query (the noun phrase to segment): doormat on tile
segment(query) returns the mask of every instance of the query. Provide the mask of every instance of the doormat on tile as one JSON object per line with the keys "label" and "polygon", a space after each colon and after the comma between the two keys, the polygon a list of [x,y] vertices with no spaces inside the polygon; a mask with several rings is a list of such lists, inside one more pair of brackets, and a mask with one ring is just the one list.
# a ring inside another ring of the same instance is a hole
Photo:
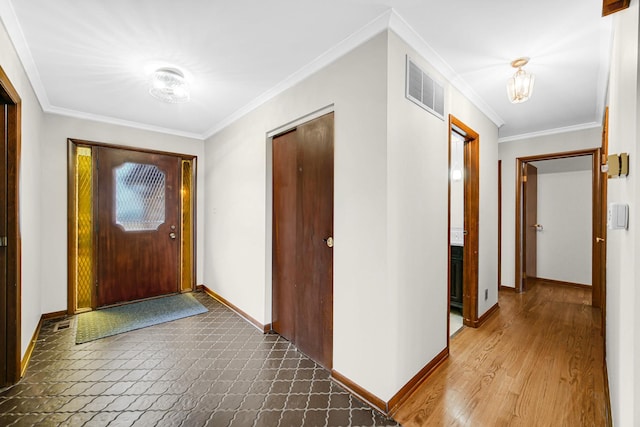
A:
{"label": "doormat on tile", "polygon": [[186,293],[143,301],[105,309],[96,310],[78,315],[76,338],[76,344],[80,344],[110,336],[203,313],[208,311],[192,294]]}

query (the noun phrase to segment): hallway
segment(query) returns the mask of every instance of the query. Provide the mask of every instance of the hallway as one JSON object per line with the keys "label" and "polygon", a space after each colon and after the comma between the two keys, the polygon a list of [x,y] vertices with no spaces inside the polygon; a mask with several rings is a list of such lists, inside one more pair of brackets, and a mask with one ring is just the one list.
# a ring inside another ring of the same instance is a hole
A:
{"label": "hallway", "polygon": [[500,309],[479,329],[463,328],[450,343],[450,357],[405,403],[395,415],[396,420],[406,427],[439,425],[456,426],[609,426],[607,421],[605,388],[603,370],[603,339],[600,333],[600,311],[590,306],[590,290],[549,284],[539,282],[524,294],[517,294],[510,290],[499,290]]}

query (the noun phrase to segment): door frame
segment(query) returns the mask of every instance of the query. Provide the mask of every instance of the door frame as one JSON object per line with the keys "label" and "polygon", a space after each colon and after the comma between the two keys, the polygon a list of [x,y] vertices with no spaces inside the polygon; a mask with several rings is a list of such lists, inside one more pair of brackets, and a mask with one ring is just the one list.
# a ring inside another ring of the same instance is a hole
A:
{"label": "door frame", "polygon": [[[274,221],[273,178],[273,139],[280,135],[293,131],[299,126],[333,112],[334,114],[334,167],[335,165],[335,105],[331,103],[308,114],[301,116],[274,128],[266,133],[265,137],[266,185],[265,235],[266,259],[266,266],[265,307],[265,316],[268,320],[264,327],[265,331],[273,331],[273,291],[274,269],[274,235],[273,231]],[[334,181],[334,210],[335,208],[335,179]],[[335,284],[335,275],[331,280]],[[333,362],[333,353],[331,358]]]}
{"label": "door frame", "polygon": [[7,161],[6,165],[7,181],[7,197],[6,201],[7,211],[7,256],[6,289],[1,290],[5,295],[4,304],[0,307],[0,311],[6,320],[6,352],[3,356],[7,367],[1,367],[0,380],[0,387],[17,383],[22,375],[21,356],[21,236],[19,223],[20,211],[19,194],[21,147],[21,99],[4,70],[0,66],[0,98],[6,107],[7,121]]}
{"label": "door frame", "polygon": [[596,237],[600,237],[600,228],[606,214],[602,206],[602,185],[600,165],[602,148],[597,148],[536,155],[516,158],[516,176],[515,243],[515,292],[520,293],[525,291],[522,284],[522,272],[524,252],[523,225],[522,216],[524,211],[523,182],[522,172],[524,164],[531,162],[592,155],[592,285],[592,305],[600,308],[605,290],[600,275],[601,263],[596,246],[601,243],[596,241]]}
{"label": "door frame", "polygon": [[[77,255],[76,244],[77,238],[76,219],[76,168],[75,155],[78,147],[99,147],[119,149],[151,154],[157,154],[173,156],[182,160],[180,181],[182,187],[189,178],[188,186],[190,191],[182,195],[179,215],[182,229],[181,236],[182,240],[179,255],[179,266],[178,285],[177,292],[189,292],[195,290],[197,256],[196,227],[197,207],[196,203],[197,187],[197,156],[193,155],[149,149],[70,138],[68,138],[67,175],[67,209],[68,213],[67,232],[67,258],[68,284],[67,313],[71,315],[96,309],[96,292],[94,286],[91,293],[92,297],[91,308],[77,308],[77,290],[76,275]],[[95,259],[92,263],[92,276],[94,284],[97,276]],[[92,187],[96,184],[95,164],[92,168]],[[97,247],[94,240],[92,247],[92,252],[95,257]],[[188,169],[184,168],[185,161],[189,164]],[[95,195],[92,188],[91,193],[92,201]],[[96,235],[94,230],[91,235]],[[188,208],[191,212],[185,212]]]}
{"label": "door frame", "polygon": [[[333,112],[335,115],[335,105],[332,103],[310,113],[292,120],[274,128],[266,132],[265,139],[266,185],[266,202],[265,229],[266,267],[265,312],[268,323],[264,326],[264,330],[268,331],[272,330],[273,314],[273,263],[274,259],[273,255],[273,210],[274,206],[273,201],[273,139],[280,135],[291,131],[303,124]],[[334,128],[334,151],[335,149],[335,126]],[[335,150],[334,152],[334,163],[335,161]]]}
{"label": "door frame", "polygon": [[[479,281],[478,276],[479,226],[479,184],[480,168],[479,149],[480,141],[479,134],[450,113],[448,139],[449,148],[448,157],[448,169],[449,173],[448,186],[448,230],[451,228],[451,146],[452,142],[451,135],[454,131],[458,133],[462,132],[465,139],[464,148],[464,229],[466,233],[464,237],[463,256],[463,322],[465,326],[476,327],[480,325],[478,314],[478,287]],[[448,267],[447,294],[447,316],[449,312],[450,300],[450,271]],[[450,242],[450,231],[448,231],[447,250],[447,265],[451,265]],[[450,326],[448,324],[447,337],[449,337]]]}

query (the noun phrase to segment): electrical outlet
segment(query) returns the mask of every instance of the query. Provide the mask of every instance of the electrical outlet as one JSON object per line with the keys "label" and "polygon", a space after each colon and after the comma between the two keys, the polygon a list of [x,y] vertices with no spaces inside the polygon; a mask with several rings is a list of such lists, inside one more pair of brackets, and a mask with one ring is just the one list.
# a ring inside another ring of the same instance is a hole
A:
{"label": "electrical outlet", "polygon": [[484,297],[485,301],[488,300],[488,289],[485,289],[485,293]]}

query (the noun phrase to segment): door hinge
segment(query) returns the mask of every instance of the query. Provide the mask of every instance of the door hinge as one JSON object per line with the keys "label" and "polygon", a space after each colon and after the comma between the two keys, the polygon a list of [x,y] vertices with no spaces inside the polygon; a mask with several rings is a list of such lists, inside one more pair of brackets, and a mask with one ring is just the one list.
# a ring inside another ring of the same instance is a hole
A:
{"label": "door hinge", "polygon": [[522,277],[523,279],[527,279],[527,274],[524,272],[523,271]]}
{"label": "door hinge", "polygon": [[526,183],[527,181],[527,175],[523,175],[522,180],[523,183]]}
{"label": "door hinge", "polygon": [[5,236],[1,236],[0,239],[0,247],[7,247],[8,245],[8,238]]}

